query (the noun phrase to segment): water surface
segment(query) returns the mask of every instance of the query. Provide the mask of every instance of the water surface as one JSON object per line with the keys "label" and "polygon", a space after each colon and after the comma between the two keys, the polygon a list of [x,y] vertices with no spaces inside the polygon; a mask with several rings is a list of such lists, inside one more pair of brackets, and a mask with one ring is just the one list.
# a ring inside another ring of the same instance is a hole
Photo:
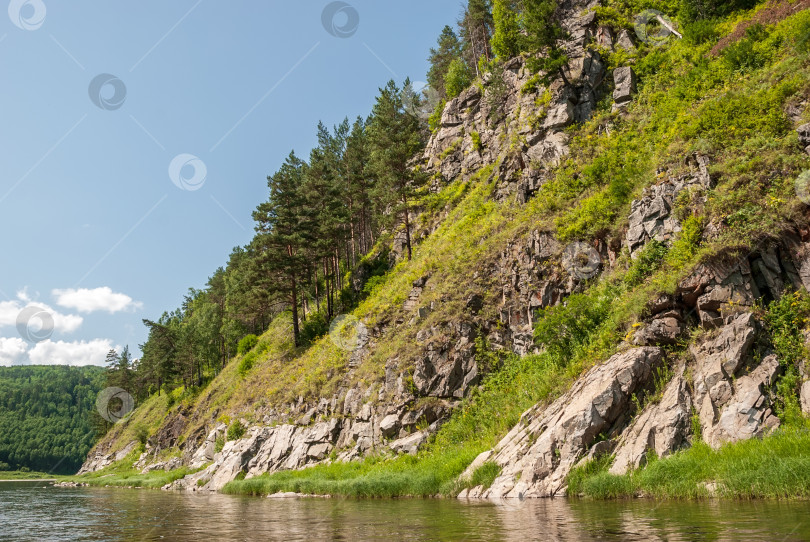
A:
{"label": "water surface", "polygon": [[98,541],[103,540],[320,540],[492,541],[497,540],[648,541],[785,541],[810,540],[810,502],[754,501],[657,502],[648,500],[601,502],[556,499],[499,505],[435,499],[366,500],[326,499],[284,500],[139,490],[95,488],[56,488],[42,482],[22,483],[0,483],[0,540]]}

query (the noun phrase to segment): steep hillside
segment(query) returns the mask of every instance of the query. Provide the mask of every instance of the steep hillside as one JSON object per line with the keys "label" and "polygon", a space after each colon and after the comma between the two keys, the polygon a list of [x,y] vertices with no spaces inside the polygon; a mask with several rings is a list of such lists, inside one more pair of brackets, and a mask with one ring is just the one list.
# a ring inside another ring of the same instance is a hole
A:
{"label": "steep hillside", "polygon": [[[261,493],[285,490],[359,495],[448,494],[491,498],[559,495],[570,485],[585,493],[663,456],[717,448],[756,437],[766,443],[805,424],[802,409],[810,411],[810,386],[804,385],[810,268],[807,211],[809,174],[810,15],[803,2],[770,2],[745,11],[737,4],[720,14],[677,22],[642,11],[645,3],[561,1],[555,13],[566,36],[547,53],[564,52],[564,68],[538,72],[535,59],[525,55],[481,65],[484,75],[444,105],[424,154],[411,164],[431,181],[403,225],[367,255],[350,277],[356,291],[368,295],[310,346],[295,346],[288,312],[277,316],[250,351],[233,358],[206,388],[153,395],[96,446],[82,469],[90,482],[112,472],[122,484],[137,472],[183,468],[171,488]],[[371,279],[367,270],[387,256],[389,241],[393,268]],[[773,457],[793,462],[802,447],[787,447]],[[689,483],[716,482],[724,477],[710,471]],[[806,487],[810,474],[803,471],[792,487]],[[631,494],[646,485],[631,481],[624,484]],[[663,2],[675,14],[681,2]],[[405,257],[410,238],[414,257]]]}

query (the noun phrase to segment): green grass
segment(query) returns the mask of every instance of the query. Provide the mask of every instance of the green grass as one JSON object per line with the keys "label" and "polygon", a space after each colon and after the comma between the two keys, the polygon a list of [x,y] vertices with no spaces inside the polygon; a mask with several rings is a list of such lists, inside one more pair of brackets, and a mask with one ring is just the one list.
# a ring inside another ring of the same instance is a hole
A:
{"label": "green grass", "polygon": [[654,459],[644,468],[619,476],[607,473],[611,461],[602,460],[577,467],[568,477],[570,493],[597,499],[628,497],[640,494],[657,498],[684,498],[689,499],[707,497],[712,494],[706,484],[715,484],[715,495],[727,498],[810,498],[810,431],[805,426],[777,430],[764,438],[726,444],[715,451],[701,441],[691,448],[662,459]]}
{"label": "green grass", "polygon": [[43,479],[51,479],[58,478],[58,476],[53,474],[38,472],[26,471],[0,471],[0,481],[30,480]]}
{"label": "green grass", "polygon": [[454,491],[456,479],[477,454],[475,450],[466,449],[457,452],[393,458],[375,456],[360,462],[343,463],[339,462],[298,471],[286,471],[245,480],[235,480],[224,487],[223,492],[229,494],[264,495],[285,491],[289,491],[307,494],[327,494],[340,496],[368,498],[373,497],[427,496],[450,495]]}

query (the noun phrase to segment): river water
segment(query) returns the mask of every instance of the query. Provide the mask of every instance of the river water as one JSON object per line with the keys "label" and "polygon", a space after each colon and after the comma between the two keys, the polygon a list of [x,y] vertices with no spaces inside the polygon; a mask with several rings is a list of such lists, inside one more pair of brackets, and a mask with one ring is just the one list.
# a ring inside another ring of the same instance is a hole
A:
{"label": "river water", "polygon": [[810,540],[810,502],[746,501],[662,502],[641,499],[611,502],[600,502],[558,499],[501,504],[460,502],[449,499],[356,500],[334,499],[276,499],[173,493],[151,490],[130,490],[95,488],[57,488],[41,483],[0,483],[0,540],[96,541],[101,540],[280,540],[295,540],[474,541],[523,540],[622,541],[628,540],[697,541],[781,541]]}

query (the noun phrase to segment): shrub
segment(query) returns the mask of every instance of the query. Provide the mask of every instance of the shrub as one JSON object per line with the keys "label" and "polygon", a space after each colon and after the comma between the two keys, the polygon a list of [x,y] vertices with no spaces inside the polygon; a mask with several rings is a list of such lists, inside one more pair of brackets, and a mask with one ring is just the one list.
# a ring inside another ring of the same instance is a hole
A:
{"label": "shrub", "polygon": [[472,140],[474,149],[478,152],[479,152],[483,149],[481,139],[479,132],[475,131],[472,131],[470,135]]}
{"label": "shrub", "polygon": [[646,245],[639,253],[632,265],[625,278],[626,282],[630,285],[635,285],[641,282],[659,268],[663,262],[669,248],[663,243],[653,240]]}
{"label": "shrub", "polygon": [[448,69],[448,72],[445,78],[446,90],[448,98],[454,98],[471,85],[473,79],[471,71],[465,62],[458,58],[453,60]]}
{"label": "shrub", "polygon": [[428,124],[430,129],[433,134],[439,129],[444,109],[446,105],[446,100],[442,100],[437,105],[434,111],[428,119]]}
{"label": "shrub", "polygon": [[237,353],[241,355],[245,354],[254,348],[258,343],[258,337],[253,334],[249,334],[242,338],[239,342],[237,348]]}
{"label": "shrub", "polygon": [[311,345],[315,340],[324,335],[329,331],[329,322],[324,312],[316,312],[310,314],[306,322],[301,326],[300,337],[302,345]]}
{"label": "shrub", "polygon": [[142,425],[138,425],[134,430],[136,439],[142,446],[146,444],[149,436],[148,428]]}
{"label": "shrub", "polygon": [[237,440],[241,438],[246,433],[246,429],[241,422],[238,420],[229,426],[226,437],[227,437],[227,441]]}
{"label": "shrub", "polygon": [[242,359],[239,364],[238,369],[239,374],[244,377],[253,367],[258,357],[256,353],[251,351],[246,354]]}
{"label": "shrub", "polygon": [[736,43],[729,46],[723,52],[723,57],[728,65],[735,70],[757,69],[765,65],[768,60],[769,49],[759,44],[769,36],[768,30],[761,24],[754,24],[746,30],[746,34],[745,38]]}

